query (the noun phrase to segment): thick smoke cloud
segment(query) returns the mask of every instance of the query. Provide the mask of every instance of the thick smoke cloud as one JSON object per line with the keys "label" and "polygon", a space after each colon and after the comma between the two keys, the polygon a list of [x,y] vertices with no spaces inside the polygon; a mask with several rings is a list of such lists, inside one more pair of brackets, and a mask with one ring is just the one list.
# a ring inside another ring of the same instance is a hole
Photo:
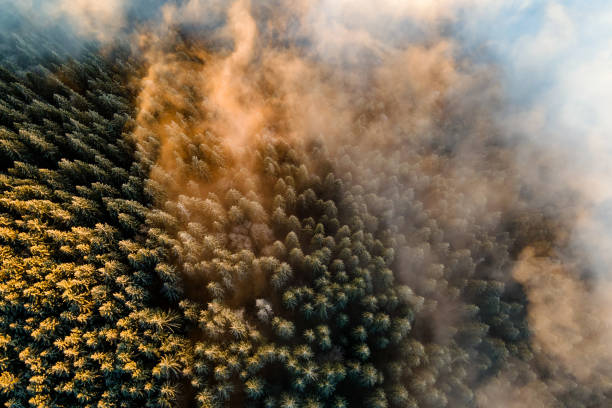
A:
{"label": "thick smoke cloud", "polygon": [[[586,4],[572,1],[552,1],[548,2],[526,2],[520,7],[509,6],[506,10],[514,18],[503,21],[498,14],[489,12],[484,18],[491,22],[500,21],[500,28],[492,33],[488,42],[489,49],[493,52],[503,73],[502,79],[508,101],[500,122],[508,138],[517,138],[522,144],[547,151],[544,159],[525,153],[517,158],[522,177],[540,183],[542,193],[539,199],[544,201],[571,225],[565,246],[551,257],[535,257],[528,251],[515,270],[515,278],[525,285],[530,301],[530,323],[535,343],[564,369],[557,367],[553,372],[567,370],[576,378],[597,384],[607,381],[610,375],[610,305],[607,294],[610,283],[609,254],[612,243],[609,232],[610,172],[610,151],[609,138],[612,128],[609,118],[610,103],[603,93],[609,87],[609,44],[612,10],[607,2],[597,1]],[[472,24],[463,34],[473,42],[482,37],[482,32]],[[576,200],[566,201],[568,188],[578,193]],[[586,269],[591,278],[583,280]],[[566,386],[571,381],[560,382]]]}

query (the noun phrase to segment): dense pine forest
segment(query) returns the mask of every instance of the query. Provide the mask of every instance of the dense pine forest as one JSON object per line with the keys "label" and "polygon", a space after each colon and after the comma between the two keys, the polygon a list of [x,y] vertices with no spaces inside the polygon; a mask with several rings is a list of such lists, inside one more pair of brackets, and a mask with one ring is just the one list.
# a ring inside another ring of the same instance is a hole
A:
{"label": "dense pine forest", "polygon": [[[512,392],[543,394],[551,407],[606,407],[612,399],[608,368],[600,370],[596,381],[575,374],[535,342],[529,318],[531,281],[524,266],[540,258],[562,261],[560,253],[573,255],[572,265],[587,285],[590,277],[581,255],[568,249],[564,206],[572,207],[572,194],[565,195],[552,210],[536,200],[538,189],[521,181],[510,160],[516,147],[505,142],[492,127],[465,115],[479,101],[419,101],[422,91],[411,88],[409,109],[404,95],[389,97],[385,83],[375,81],[352,101],[351,131],[332,142],[324,134],[290,137],[293,117],[283,110],[255,136],[228,141],[230,130],[208,106],[218,89],[202,84],[216,52],[225,55],[227,45],[210,44],[179,31],[163,44],[163,65],[151,59],[159,49],[138,52],[127,44],[74,43],[69,34],[17,25],[0,32],[0,401],[7,407],[359,407],[376,408],[511,407]],[[270,77],[244,69],[241,73],[266,97],[258,105],[291,104],[268,84]],[[421,104],[432,104],[427,134],[415,134],[401,118],[415,118]],[[480,153],[468,156],[463,149],[466,142]],[[320,126],[337,127],[332,117]]]}

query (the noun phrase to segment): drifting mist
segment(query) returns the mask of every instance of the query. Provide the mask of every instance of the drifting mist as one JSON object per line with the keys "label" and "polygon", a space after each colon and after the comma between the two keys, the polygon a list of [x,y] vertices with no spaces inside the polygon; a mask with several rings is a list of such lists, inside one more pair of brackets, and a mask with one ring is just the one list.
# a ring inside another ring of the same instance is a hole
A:
{"label": "drifting mist", "polygon": [[[56,29],[60,20],[74,44],[70,55],[78,60],[80,46],[93,43],[108,57],[118,45],[128,48],[137,69],[128,72],[128,86],[133,95],[134,114],[126,124],[124,137],[135,145],[135,156],[145,171],[145,190],[151,198],[145,218],[147,245],[167,248],[165,258],[155,269],[170,303],[185,297],[179,308],[188,321],[190,310],[241,322],[240,337],[265,345],[257,330],[288,341],[296,330],[306,338],[315,330],[282,309],[294,292],[308,300],[308,281],[312,270],[329,268],[334,279],[353,267],[358,275],[372,267],[385,285],[364,272],[365,286],[388,299],[399,297],[409,312],[393,317],[393,327],[410,319],[409,346],[391,354],[402,362],[398,368],[374,351],[374,363],[383,366],[371,401],[391,401],[392,406],[603,407],[610,401],[612,371],[610,278],[610,133],[612,125],[607,117],[610,76],[609,35],[612,9],[603,2],[498,2],[483,0],[401,1],[234,1],[104,2],[100,1],[20,2],[3,24],[14,29],[22,18],[38,30]],[[339,344],[316,355],[317,363],[343,361],[355,348],[333,330]],[[214,396],[185,369],[200,402],[237,401]],[[217,335],[212,323],[205,325],[201,316],[199,328],[189,329],[186,343]],[[316,335],[326,340],[323,316]],[[342,255],[352,241],[353,257]],[[376,347],[387,348],[383,334]],[[377,289],[388,284],[395,293]]]}

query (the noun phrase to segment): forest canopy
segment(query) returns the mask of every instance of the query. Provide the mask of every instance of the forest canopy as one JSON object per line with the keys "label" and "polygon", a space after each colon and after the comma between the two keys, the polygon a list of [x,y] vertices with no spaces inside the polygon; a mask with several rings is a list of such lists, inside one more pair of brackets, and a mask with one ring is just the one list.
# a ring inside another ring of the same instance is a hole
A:
{"label": "forest canopy", "polygon": [[[24,19],[18,6],[8,8],[0,23],[0,399],[5,407],[410,407],[605,407],[612,401],[611,369],[600,329],[608,321],[590,294],[597,282],[588,253],[572,245],[571,234],[585,203],[577,191],[526,177],[516,158],[526,153],[521,144],[508,139],[496,119],[501,105],[496,76],[488,67],[467,64],[448,40],[399,42],[345,35],[322,50],[313,33],[323,34],[301,9],[239,0],[230,5],[196,6],[196,2],[169,2],[158,12],[141,13],[136,1],[125,19],[117,19],[112,38],[92,34],[91,13],[115,19],[114,10],[78,1],[74,13],[83,20],[70,31]],[[559,340],[560,333],[570,333],[573,343]],[[586,350],[577,357],[567,344]],[[534,158],[542,152],[531,145]]]}

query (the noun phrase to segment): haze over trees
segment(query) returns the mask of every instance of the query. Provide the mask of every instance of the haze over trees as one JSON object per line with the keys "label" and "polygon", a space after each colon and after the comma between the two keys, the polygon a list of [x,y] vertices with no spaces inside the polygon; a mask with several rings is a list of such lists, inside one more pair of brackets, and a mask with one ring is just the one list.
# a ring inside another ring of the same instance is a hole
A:
{"label": "haze over trees", "polygon": [[[194,81],[206,65],[187,38],[171,44],[172,68],[157,77],[147,105],[142,103],[144,85],[134,80],[150,74],[147,59],[120,45],[101,50],[89,45],[75,55],[55,40],[34,32],[0,36],[0,401],[7,407],[395,407],[426,408],[495,406],[479,397],[479,391],[495,380],[517,389],[537,380],[557,407],[605,407],[611,396],[610,383],[582,381],[558,366],[531,343],[526,289],[512,275],[526,247],[547,255],[563,245],[564,222],[526,204],[529,187],[521,184],[508,162],[513,149],[491,134],[480,141],[476,124],[461,119],[461,112],[441,106],[431,138],[417,137],[399,126],[387,126],[392,109],[373,98],[351,101],[359,115],[350,143],[331,144],[321,135],[297,142],[281,137],[284,117],[239,153],[225,142],[224,135],[202,126],[215,115],[202,107],[210,97]],[[468,139],[487,153],[478,166],[465,160],[459,139]],[[549,371],[562,371],[563,387],[547,383]],[[480,187],[500,191],[497,202],[484,195]],[[371,149],[368,142],[377,129],[380,144]]]}

